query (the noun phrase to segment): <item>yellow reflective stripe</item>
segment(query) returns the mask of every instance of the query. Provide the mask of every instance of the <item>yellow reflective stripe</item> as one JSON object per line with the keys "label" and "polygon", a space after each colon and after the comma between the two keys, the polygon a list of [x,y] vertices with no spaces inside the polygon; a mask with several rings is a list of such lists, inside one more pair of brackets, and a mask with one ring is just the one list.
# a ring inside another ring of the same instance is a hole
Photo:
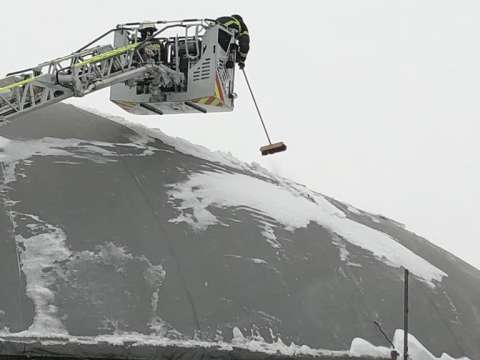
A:
{"label": "yellow reflective stripe", "polygon": [[240,35],[249,35],[249,31],[247,30],[246,30],[242,32],[241,31]]}
{"label": "yellow reflective stripe", "polygon": [[220,101],[218,98],[215,98],[213,102],[209,105],[213,106],[217,106],[217,107],[222,105],[221,99]]}
{"label": "yellow reflective stripe", "polygon": [[228,21],[223,24],[224,26],[228,27],[234,24],[238,25],[239,29],[241,29],[241,25],[239,21],[236,19],[232,18],[232,19]]}
{"label": "yellow reflective stripe", "polygon": [[81,67],[81,66],[93,63],[102,61],[115,56],[120,55],[131,50],[136,48],[139,44],[138,43],[134,43],[120,48],[114,49],[110,51],[97,55],[91,58],[81,62],[74,65],[74,67]]}
{"label": "yellow reflective stripe", "polygon": [[201,104],[206,104],[209,99],[209,97],[203,97],[205,98],[201,98],[194,101],[195,102]]}
{"label": "yellow reflective stripe", "polygon": [[4,87],[0,88],[0,93],[4,93],[8,92],[13,89],[19,87],[23,86],[30,83],[34,81],[37,77],[31,77],[33,78],[26,79],[12,84]]}

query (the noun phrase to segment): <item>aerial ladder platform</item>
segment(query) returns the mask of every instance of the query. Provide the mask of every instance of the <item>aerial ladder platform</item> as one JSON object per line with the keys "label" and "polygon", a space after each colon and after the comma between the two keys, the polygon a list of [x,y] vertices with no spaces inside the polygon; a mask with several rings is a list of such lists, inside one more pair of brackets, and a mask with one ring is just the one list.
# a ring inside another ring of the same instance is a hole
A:
{"label": "aerial ladder platform", "polygon": [[[11,73],[0,81],[0,126],[22,115],[73,97],[82,97],[105,88],[110,88],[110,100],[126,111],[138,115],[157,115],[223,112],[233,111],[235,98],[235,66],[238,49],[235,31],[209,19],[188,19],[190,20],[145,22],[121,24],[103,34],[82,48],[68,55],[45,62],[31,68]],[[286,150],[284,143],[272,144],[267,134],[269,144],[264,155]],[[113,45],[99,43],[113,34]]]}

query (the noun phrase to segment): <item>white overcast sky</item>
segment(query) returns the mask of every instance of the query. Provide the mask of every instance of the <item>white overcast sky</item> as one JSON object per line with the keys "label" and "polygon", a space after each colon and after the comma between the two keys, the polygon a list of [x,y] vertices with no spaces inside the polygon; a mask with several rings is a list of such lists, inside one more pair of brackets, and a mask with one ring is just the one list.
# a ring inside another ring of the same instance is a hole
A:
{"label": "white overcast sky", "polygon": [[247,69],[274,139],[284,141],[290,146],[287,153],[261,160],[258,149],[265,142],[253,107],[242,79],[238,77],[237,92],[240,96],[234,113],[207,115],[135,117],[123,112],[108,101],[108,90],[71,102],[135,120],[210,148],[230,152],[242,160],[259,162],[276,173],[303,183],[316,190],[366,210],[388,216],[404,223],[412,230],[480,268],[480,230],[478,222],[478,207],[480,203],[479,121],[480,117],[480,2],[459,0],[385,0],[273,1],[243,0],[239,1],[83,0],[79,2],[23,0],[2,2],[1,60],[0,69],[1,74],[33,65],[71,52],[118,23],[133,21],[214,17],[236,13],[242,14],[250,29],[252,44]]}

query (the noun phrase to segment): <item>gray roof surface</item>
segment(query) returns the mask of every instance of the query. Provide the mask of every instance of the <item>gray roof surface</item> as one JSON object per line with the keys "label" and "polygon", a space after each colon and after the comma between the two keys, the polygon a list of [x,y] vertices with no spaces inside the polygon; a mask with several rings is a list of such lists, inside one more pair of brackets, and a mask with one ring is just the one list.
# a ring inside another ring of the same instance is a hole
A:
{"label": "gray roof surface", "polygon": [[[233,327],[239,327],[244,335],[259,334],[269,343],[278,335],[287,343],[306,344],[314,348],[344,350],[349,348],[353,338],[360,337],[376,344],[385,344],[371,321],[380,320],[389,334],[402,327],[402,271],[379,260],[366,250],[342,240],[328,229],[312,222],[306,227],[291,231],[278,224],[274,230],[282,251],[275,250],[266,242],[259,226],[258,214],[245,207],[213,207],[208,210],[222,221],[200,232],[184,222],[172,222],[178,215],[178,205],[169,195],[172,184],[186,182],[191,174],[206,172],[241,174],[272,182],[259,174],[187,155],[155,138],[134,147],[136,133],[125,126],[68,105],[60,104],[27,116],[0,128],[0,136],[13,140],[20,149],[32,140],[48,138],[50,155],[33,154],[16,162],[14,180],[4,184],[1,194],[0,210],[0,328],[7,327],[12,333],[26,330],[34,323],[60,324],[70,335],[95,336],[117,331],[151,333],[156,324],[161,324],[160,335],[175,338],[231,341]],[[384,233],[449,275],[433,288],[413,276],[411,283],[411,332],[434,353],[480,358],[480,271],[404,228],[394,221],[351,209],[343,203],[328,199],[352,220]],[[42,265],[32,263],[28,239],[41,239],[43,234],[64,238],[66,253],[57,255],[56,261]],[[41,303],[42,297],[30,287],[36,278],[53,294],[47,305]],[[349,254],[349,263],[341,260],[339,242]],[[76,148],[61,140],[78,139]],[[46,317],[34,320],[40,309]],[[22,272],[18,271],[16,243]],[[0,174],[6,183],[7,167]],[[254,262],[250,259],[262,259],[265,263]],[[55,153],[60,148],[66,153]]]}

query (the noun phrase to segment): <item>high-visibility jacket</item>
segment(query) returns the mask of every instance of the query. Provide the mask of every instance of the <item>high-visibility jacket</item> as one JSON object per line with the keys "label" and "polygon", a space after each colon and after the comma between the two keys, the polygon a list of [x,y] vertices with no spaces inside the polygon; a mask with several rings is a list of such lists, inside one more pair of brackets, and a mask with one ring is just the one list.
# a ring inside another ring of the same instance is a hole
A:
{"label": "high-visibility jacket", "polygon": [[247,57],[248,53],[250,49],[250,38],[248,28],[245,23],[241,20],[237,18],[230,16],[223,17],[217,18],[217,22],[228,28],[236,30],[239,47],[239,59],[238,59],[240,63],[244,63]]}

